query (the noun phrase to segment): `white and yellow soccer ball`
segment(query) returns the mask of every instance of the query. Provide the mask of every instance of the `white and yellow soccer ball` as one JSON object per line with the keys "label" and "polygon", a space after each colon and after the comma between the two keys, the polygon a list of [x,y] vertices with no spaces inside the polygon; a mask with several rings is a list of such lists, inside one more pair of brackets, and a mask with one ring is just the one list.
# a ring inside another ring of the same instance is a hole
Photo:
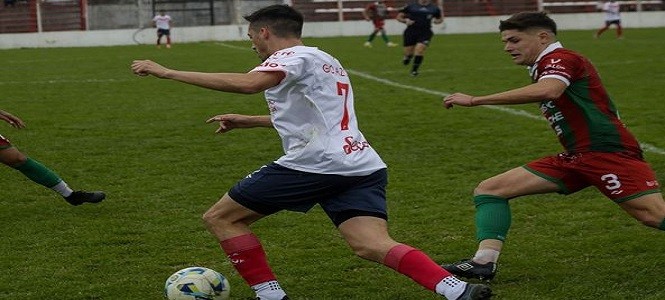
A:
{"label": "white and yellow soccer ball", "polygon": [[173,273],[166,281],[164,291],[166,298],[170,300],[228,300],[230,293],[230,286],[228,280],[220,273],[208,268],[202,267],[188,267]]}

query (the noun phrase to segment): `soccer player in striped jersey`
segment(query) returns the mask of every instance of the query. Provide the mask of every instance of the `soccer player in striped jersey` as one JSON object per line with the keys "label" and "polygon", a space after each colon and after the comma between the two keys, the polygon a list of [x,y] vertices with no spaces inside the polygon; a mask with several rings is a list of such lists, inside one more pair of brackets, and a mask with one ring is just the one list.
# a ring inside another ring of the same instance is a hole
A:
{"label": "soccer player in striped jersey", "polygon": [[501,22],[499,27],[505,51],[510,55],[515,64],[527,66],[533,83],[523,87],[485,96],[475,96],[459,93],[455,93],[445,97],[442,102],[445,107],[508,104],[539,103],[541,112],[549,122],[564,149],[563,153],[538,159],[483,181],[474,189],[478,249],[473,258],[443,266],[457,276],[491,280],[495,275],[498,258],[511,224],[510,199],[528,195],[557,192],[563,194],[571,194],[592,185],[626,212],[644,225],[665,231],[665,205],[655,173],[643,158],[639,143],[622,122],[611,98],[602,83],[596,70],[587,58],[563,47],[556,37],[557,29],[556,23],[543,12],[527,12],[516,14]]}
{"label": "soccer player in striped jersey", "polygon": [[[21,152],[10,143],[8,139],[0,135],[0,162],[20,172],[30,180],[36,183],[51,189],[58,193],[69,203],[76,206],[85,203],[96,203],[100,202],[105,198],[105,194],[99,191],[95,192],[78,191],[74,191],[54,172],[37,161],[27,156]],[[25,127],[25,123],[19,118],[6,111],[0,109],[0,120],[7,122],[11,126],[20,129]]]}
{"label": "soccer player in striped jersey", "polygon": [[207,120],[219,124],[218,133],[224,133],[237,128],[265,127],[274,129],[281,138],[284,155],[241,180],[204,214],[203,219],[208,229],[218,240],[221,247],[240,275],[255,292],[257,300],[284,300],[288,298],[269,266],[259,238],[252,233],[250,225],[263,218],[284,210],[306,212],[317,204],[324,210],[356,255],[384,265],[410,278],[425,288],[452,300],[491,299],[491,290],[487,285],[462,282],[440,266],[420,250],[392,239],[388,233],[386,203],[387,170],[386,165],[359,129],[354,107],[354,93],[348,74],[338,60],[317,48],[304,46],[301,39],[303,16],[291,7],[284,5],[273,5],[261,9],[245,17],[249,24],[248,34],[262,62],[248,73],[206,73],[171,70],[151,61],[143,60],[133,61],[132,70],[139,75],[152,75],[221,91],[247,94],[264,92],[270,115],[252,116],[222,113]]}

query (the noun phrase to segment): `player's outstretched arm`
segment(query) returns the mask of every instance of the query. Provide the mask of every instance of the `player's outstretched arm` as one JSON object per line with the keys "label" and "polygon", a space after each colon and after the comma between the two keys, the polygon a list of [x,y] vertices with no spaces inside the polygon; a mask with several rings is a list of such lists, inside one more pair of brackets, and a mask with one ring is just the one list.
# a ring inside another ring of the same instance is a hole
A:
{"label": "player's outstretched arm", "polygon": [[455,105],[464,106],[490,105],[513,104],[520,104],[544,101],[557,99],[564,92],[567,87],[566,83],[558,79],[550,78],[545,78],[535,83],[519,88],[485,96],[472,96],[460,93],[455,93],[444,97],[443,104],[445,108],[451,108]]}
{"label": "player's outstretched arm", "polygon": [[145,76],[152,75],[159,78],[170,79],[206,88],[227,92],[247,94],[251,94],[260,92],[279,84],[285,75],[281,72],[260,72],[238,73],[211,73],[182,71],[170,69],[150,60],[134,60],[131,66],[132,71],[139,76]]}
{"label": "player's outstretched arm", "polygon": [[210,118],[205,122],[208,123],[219,122],[219,127],[216,131],[216,133],[224,133],[237,128],[271,127],[272,129],[273,126],[269,115],[254,116],[235,114],[222,114]]}
{"label": "player's outstretched arm", "polygon": [[25,128],[25,123],[19,118],[3,110],[0,110],[0,120],[2,120],[8,123],[13,127],[21,129],[20,128]]}

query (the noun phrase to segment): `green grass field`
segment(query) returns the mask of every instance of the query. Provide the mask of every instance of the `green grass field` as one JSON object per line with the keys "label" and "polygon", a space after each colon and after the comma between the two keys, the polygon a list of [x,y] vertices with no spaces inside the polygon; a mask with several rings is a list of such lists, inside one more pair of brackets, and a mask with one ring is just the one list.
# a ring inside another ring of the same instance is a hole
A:
{"label": "green grass field", "polygon": [[[139,78],[129,72],[132,59],[152,59],[173,68],[215,72],[246,72],[259,62],[246,42],[176,44],[169,50],[146,46],[0,50],[0,107],[22,118],[29,127],[16,131],[0,121],[0,132],[22,151],[58,172],[74,189],[105,190],[109,196],[102,204],[71,207],[53,192],[30,182],[15,170],[0,167],[0,254],[0,299],[162,299],[163,282],[174,270],[193,265],[209,266],[230,278],[233,300],[254,296],[201,223],[201,214],[241,177],[282,155],[277,133],[266,129],[237,130],[224,135],[213,135],[216,126],[203,124],[208,117],[220,113],[267,114],[262,94],[248,96],[222,93],[155,78]],[[561,149],[546,122],[539,119],[537,105],[511,106],[509,111],[481,108],[443,110],[440,95],[459,91],[474,94],[492,93],[530,83],[526,72],[503,53],[498,34],[436,35],[425,58],[419,78],[412,78],[401,64],[401,48],[385,48],[378,39],[371,50],[363,47],[364,37],[305,39],[306,44],[315,45],[337,57],[351,74],[361,129],[386,161],[390,169],[389,202],[392,237],[424,250],[440,263],[471,256],[476,249],[471,191],[480,180]],[[592,188],[570,196],[550,195],[531,196],[512,201],[513,225],[502,256],[498,277],[491,284],[497,299],[521,300],[544,299],[665,299],[663,272],[665,268],[665,233],[641,225]],[[293,299],[440,299],[411,281],[386,267],[355,257],[319,207],[306,214],[284,212],[258,222],[253,228],[262,241],[279,281]],[[661,29],[626,29],[626,40],[614,40],[612,32],[595,41],[590,31],[568,31],[559,33],[563,44],[588,56],[596,64],[627,125],[648,149],[645,155],[661,179],[665,181],[665,113],[662,102],[665,97],[665,43]]]}

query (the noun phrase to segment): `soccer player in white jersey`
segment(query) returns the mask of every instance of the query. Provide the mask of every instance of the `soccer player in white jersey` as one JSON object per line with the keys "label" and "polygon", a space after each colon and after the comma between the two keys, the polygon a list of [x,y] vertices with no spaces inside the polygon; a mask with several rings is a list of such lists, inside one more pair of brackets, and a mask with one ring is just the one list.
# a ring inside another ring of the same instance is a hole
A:
{"label": "soccer player in white jersey", "polygon": [[596,32],[594,36],[597,38],[613,24],[616,26],[616,35],[618,39],[622,39],[622,32],[620,10],[620,5],[617,1],[611,0],[613,1],[607,1],[602,5],[601,10],[605,12],[605,25]]}
{"label": "soccer player in white jersey", "polygon": [[358,128],[354,107],[354,95],[348,74],[337,59],[316,48],[304,46],[301,40],[303,15],[287,5],[271,5],[244,17],[249,23],[248,35],[262,63],[247,73],[204,73],[173,70],[148,60],[137,60],[132,63],[132,72],[143,76],[150,75],[226,92],[251,94],[264,91],[270,115],[256,116],[233,114],[221,114],[210,118],[207,123],[218,122],[217,133],[224,133],[237,128],[266,127],[275,129],[281,138],[285,154],[274,162],[260,168],[240,181],[202,216],[208,229],[218,240],[222,248],[238,272],[256,293],[257,299],[278,300],[288,299],[268,264],[265,253],[259,240],[250,229],[250,225],[262,218],[283,210],[306,212],[317,204],[321,206],[355,253],[362,258],[383,264],[409,277],[422,286],[450,299],[490,299],[491,289],[484,284],[472,284],[459,280],[438,265],[422,251],[391,239],[387,229],[386,193],[387,177],[386,165]]}
{"label": "soccer player in white jersey", "polygon": [[166,48],[171,48],[171,38],[170,31],[172,27],[172,20],[170,16],[166,15],[164,11],[159,11],[159,14],[154,17],[152,21],[153,21],[153,26],[157,28],[157,40],[156,44],[159,49],[161,46],[161,40],[163,36],[166,36]]}

